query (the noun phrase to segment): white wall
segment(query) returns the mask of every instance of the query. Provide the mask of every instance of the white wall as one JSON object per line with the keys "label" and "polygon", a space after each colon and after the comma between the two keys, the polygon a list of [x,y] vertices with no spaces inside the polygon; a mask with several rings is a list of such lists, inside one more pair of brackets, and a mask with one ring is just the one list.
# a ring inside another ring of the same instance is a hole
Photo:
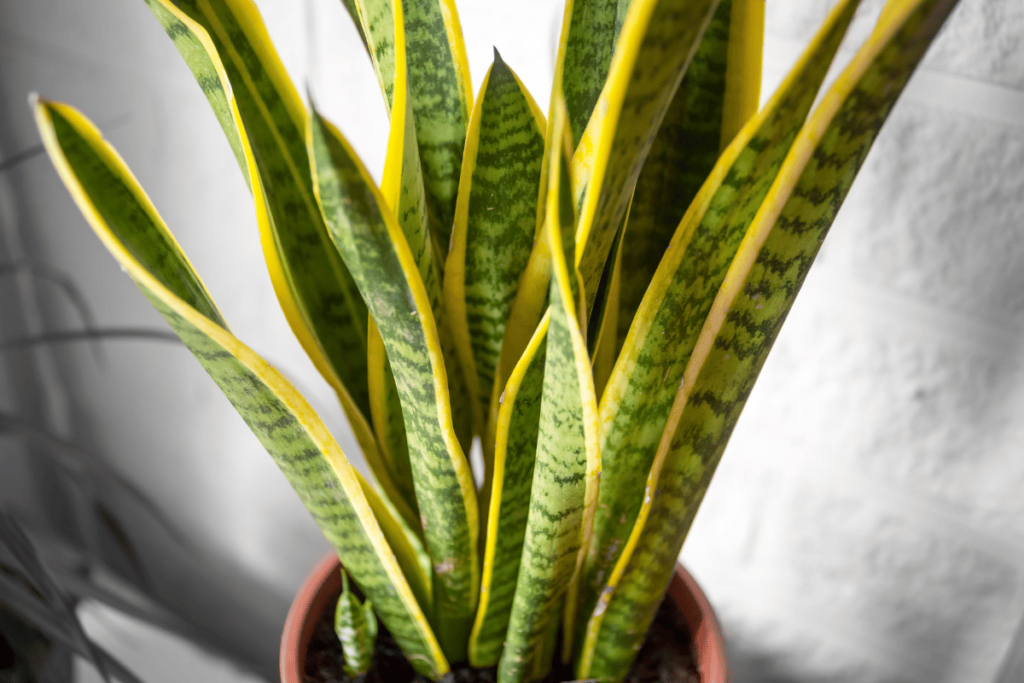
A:
{"label": "white wall", "polygon": [[[844,681],[977,683],[993,680],[1024,611],[1024,429],[1016,418],[1024,404],[1017,340],[1024,322],[1024,3],[1005,0],[964,0],[885,128],[830,236],[743,417],[683,554],[717,606],[732,644],[737,683]],[[357,451],[330,393],[289,334],[265,274],[247,192],[219,129],[185,65],[140,0],[0,0],[0,126],[11,149],[33,145],[37,139],[24,99],[29,90],[73,103],[101,125],[145,186],[206,282],[236,334],[294,378],[351,454]],[[62,348],[56,357],[73,416],[70,432],[102,451],[174,514],[192,534],[285,597],[327,546],[279,473],[189,353],[172,345],[112,342],[101,366],[86,349]],[[336,0],[257,0],[288,68],[301,85],[310,71],[315,94],[379,174],[385,133],[372,72],[355,41]],[[29,248],[36,257],[65,269],[82,285],[103,325],[162,327],[162,323],[90,233],[44,158],[17,170],[20,209]],[[510,3],[459,2],[475,85],[481,81],[495,44],[542,104],[546,103],[559,9],[552,0]],[[768,0],[766,85],[777,82],[832,2],[827,0]],[[57,296],[41,291],[48,325],[62,330],[76,321]],[[880,3],[867,2],[853,33],[863,38]]]}

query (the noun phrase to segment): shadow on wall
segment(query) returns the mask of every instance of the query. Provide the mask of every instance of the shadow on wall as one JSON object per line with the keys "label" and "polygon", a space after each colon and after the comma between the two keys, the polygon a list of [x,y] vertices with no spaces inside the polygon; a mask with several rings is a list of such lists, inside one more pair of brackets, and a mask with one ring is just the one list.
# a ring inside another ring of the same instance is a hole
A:
{"label": "shadow on wall", "polygon": [[[40,146],[25,146],[10,155],[4,112],[0,109],[0,523],[0,572],[7,577],[19,577],[28,590],[16,581],[0,581],[0,649],[13,648],[14,659],[0,667],[0,680],[13,669],[30,671],[46,680],[70,680],[71,652],[95,663],[102,654],[108,671],[118,673],[120,664],[97,645],[85,646],[75,611],[85,601],[93,601],[187,640],[271,681],[276,677],[276,647],[287,600],[188,536],[148,495],[73,428],[74,408],[67,405],[59,359],[70,348],[86,354],[101,368],[115,367],[125,344],[181,343],[164,330],[147,328],[115,329],[96,325],[89,299],[69,274],[30,257],[25,244],[33,239],[26,232],[32,225],[21,203],[26,165],[44,162]],[[56,302],[75,310],[69,331],[53,333],[41,321],[39,299]],[[120,679],[134,680],[127,672]]]}
{"label": "shadow on wall", "polygon": [[757,648],[757,644],[750,642],[734,642],[730,639],[729,648],[729,657],[733,683],[834,683],[827,678],[796,672],[777,653]]}

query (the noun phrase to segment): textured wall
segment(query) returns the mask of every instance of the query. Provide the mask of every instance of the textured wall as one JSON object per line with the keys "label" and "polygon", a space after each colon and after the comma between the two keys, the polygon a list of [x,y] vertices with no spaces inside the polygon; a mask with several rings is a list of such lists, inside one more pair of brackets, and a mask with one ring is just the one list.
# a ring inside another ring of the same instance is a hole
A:
{"label": "textured wall", "polygon": [[[1024,4],[1019,0],[964,0],[884,129],[803,291],[728,450],[683,554],[720,612],[731,642],[737,683],[986,683],[994,680],[1015,635],[1024,650],[1024,427],[1018,418],[1024,405],[1018,341],[1024,324]],[[246,188],[208,106],[175,50],[140,0],[0,0],[0,145],[5,151],[26,148],[37,140],[24,97],[29,90],[72,102],[104,127],[174,230],[238,335],[293,377],[351,453],[356,450],[330,393],[290,337],[265,274]],[[85,349],[63,348],[56,355],[62,393],[72,409],[68,435],[85,440],[145,488],[197,538],[284,597],[326,546],[279,473],[194,360],[176,346],[112,342],[102,364]],[[257,0],[289,69],[301,84],[309,74],[315,94],[379,174],[385,132],[374,79],[345,25],[337,0]],[[161,327],[162,323],[91,235],[46,161],[38,157],[11,176],[27,248],[35,257],[65,269],[80,283],[101,324]],[[550,0],[510,3],[459,1],[476,85],[497,47],[542,103],[546,102],[560,3]],[[766,89],[777,83],[832,4],[831,0],[768,0]],[[78,323],[59,295],[43,290],[38,293],[49,329],[65,329]],[[881,3],[867,0],[850,38],[863,40]],[[999,683],[1024,680],[1020,671],[1004,674]],[[145,672],[162,681],[160,666]]]}

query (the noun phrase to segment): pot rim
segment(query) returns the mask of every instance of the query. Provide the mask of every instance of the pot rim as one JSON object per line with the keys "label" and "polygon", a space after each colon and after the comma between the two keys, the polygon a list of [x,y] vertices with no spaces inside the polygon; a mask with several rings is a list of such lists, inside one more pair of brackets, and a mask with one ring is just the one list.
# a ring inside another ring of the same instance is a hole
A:
{"label": "pot rim", "polygon": [[[306,651],[317,621],[332,596],[341,590],[340,562],[334,553],[329,553],[315,566],[296,594],[288,613],[283,629],[279,662],[282,683],[301,683]],[[690,631],[702,683],[729,683],[730,679],[725,640],[716,615],[707,598],[693,577],[681,564],[677,563],[666,595],[676,603]]]}

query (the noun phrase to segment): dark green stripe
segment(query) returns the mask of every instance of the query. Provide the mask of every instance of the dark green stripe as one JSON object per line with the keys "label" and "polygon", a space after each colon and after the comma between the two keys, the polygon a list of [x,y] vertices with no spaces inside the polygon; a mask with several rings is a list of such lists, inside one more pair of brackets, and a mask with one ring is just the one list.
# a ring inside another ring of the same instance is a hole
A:
{"label": "dark green stripe", "polygon": [[565,47],[562,84],[567,110],[567,120],[572,136],[573,149],[578,145],[603,88],[610,67],[617,30],[618,0],[571,0],[572,6],[569,30]]}
{"label": "dark green stripe", "polygon": [[642,636],[651,622],[683,542],[738,417],[815,256],[879,130],[921,57],[957,0],[929,0],[922,4],[877,56],[843,102],[814,151],[760,251],[716,338],[710,355],[700,367],[698,378],[673,437],[670,451],[658,483],[651,514],[623,578],[608,603],[590,675],[604,681],[619,681],[628,667]]}
{"label": "dark green stripe", "polygon": [[530,496],[537,446],[547,341],[542,341],[531,357],[522,359],[529,364],[517,390],[513,391],[506,390],[505,402],[512,405],[505,452],[499,456],[504,458],[504,471],[501,480],[495,479],[494,486],[501,491],[491,580],[486,593],[481,594],[480,609],[487,614],[478,631],[475,643],[471,644],[471,663],[477,667],[489,667],[498,664],[505,641],[519,570],[530,503]]}
{"label": "dark green stripe", "polygon": [[[302,316],[328,361],[365,417],[369,414],[369,399],[366,384],[366,308],[349,273],[332,244],[315,202],[301,124],[290,117],[281,94],[269,77],[264,63],[277,59],[276,54],[260,55],[251,44],[225,0],[208,0],[226,33],[230,48],[237,52],[248,73],[248,82],[229,55],[228,46],[199,10],[195,0],[173,0],[176,6],[205,28],[217,50],[231,85],[238,109],[256,161],[262,189],[266,198],[276,242],[288,283]],[[260,104],[269,112],[269,120],[265,117]]]}
{"label": "dark green stripe", "polygon": [[637,181],[623,244],[618,322],[617,347],[621,346],[633,317],[676,228],[719,156],[732,0],[722,0],[669,107]]}
{"label": "dark green stripe", "polygon": [[631,531],[642,502],[645,482],[670,410],[698,336],[737,249],[776,176],[806,116],[858,3],[852,1],[843,15],[827,30],[807,70],[768,112],[763,123],[733,163],[711,199],[706,212],[693,218],[699,222],[688,243],[681,239],[675,253],[676,267],[662,276],[670,281],[662,296],[648,305],[658,306],[646,337],[634,341],[640,348],[623,349],[623,353],[638,353],[618,403],[602,406],[602,419],[607,421],[602,433],[602,480],[592,542],[586,563],[583,606],[587,615],[593,609],[599,593]]}
{"label": "dark green stripe", "polygon": [[439,406],[440,389],[438,375],[444,367],[435,368],[428,351],[427,328],[434,325],[431,310],[421,310],[413,299],[411,279],[419,274],[405,272],[399,260],[396,245],[392,243],[377,197],[353,154],[314,111],[311,126],[321,204],[334,240],[354,277],[379,328],[394,375],[404,417],[414,483],[428,550],[433,564],[439,640],[452,661],[464,660],[466,642],[476,600],[473,555],[477,538],[471,537],[466,514],[469,505],[476,506],[476,500],[466,501],[452,460],[465,455],[448,451],[439,415],[450,410],[449,405]]}
{"label": "dark green stripe", "polygon": [[605,172],[602,178],[579,179],[590,185],[588,192],[599,192],[596,209],[579,265],[586,295],[588,320],[596,295],[596,291],[611,247],[628,205],[638,176],[668,108],[719,0],[660,0],[653,10],[635,62],[630,71],[629,82],[622,104]]}
{"label": "dark green stripe", "polygon": [[544,140],[526,96],[512,72],[495,51],[495,58],[483,97],[476,159],[471,181],[465,190],[469,192],[464,273],[465,309],[478,382],[481,415],[487,414],[506,321],[534,241],[538,192],[544,148]]}

